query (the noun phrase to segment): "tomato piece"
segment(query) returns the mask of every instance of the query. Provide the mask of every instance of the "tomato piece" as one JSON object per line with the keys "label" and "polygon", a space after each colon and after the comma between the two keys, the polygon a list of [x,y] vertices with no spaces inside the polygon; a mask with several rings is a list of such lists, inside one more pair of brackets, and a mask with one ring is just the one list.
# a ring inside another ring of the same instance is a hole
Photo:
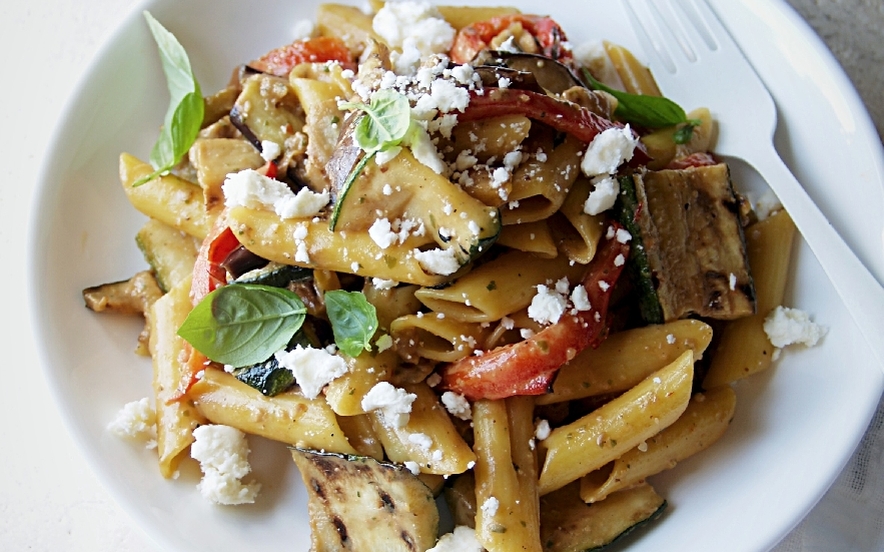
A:
{"label": "tomato piece", "polygon": [[[465,111],[458,115],[458,122],[467,122],[506,115],[519,114],[546,124],[559,131],[570,134],[582,142],[589,143],[599,133],[610,128],[623,128],[622,124],[611,121],[583,107],[573,103],[559,100],[544,94],[527,90],[496,88],[486,88],[481,96],[476,91],[470,92],[470,102]],[[646,164],[652,160],[643,143],[639,142],[635,149],[630,164]]]}
{"label": "tomato piece", "polygon": [[684,157],[679,158],[672,161],[664,168],[669,169],[685,169],[693,167],[711,166],[720,163],[709,152],[695,152]]}
{"label": "tomato piece", "polygon": [[461,29],[456,36],[449,55],[453,62],[461,64],[469,63],[483,50],[488,48],[492,39],[515,24],[521,24],[522,28],[533,36],[543,55],[564,63],[570,63],[572,55],[566,44],[567,40],[561,26],[549,17],[544,16],[520,14],[509,14],[474,23]]}
{"label": "tomato piece", "polygon": [[278,76],[287,76],[295,66],[301,63],[336,61],[346,68],[355,69],[355,65],[353,55],[342,40],[336,37],[316,37],[307,39],[296,40],[290,44],[272,50],[249,64],[252,68]]}
{"label": "tomato piece", "polygon": [[629,252],[629,244],[617,238],[619,225],[614,224],[612,237],[605,239],[588,267],[586,275],[581,283],[586,290],[591,309],[573,314],[566,313],[560,320],[521,342],[502,346],[477,356],[470,356],[445,366],[440,373],[442,380],[440,388],[461,394],[470,400],[487,399],[499,399],[519,395],[539,395],[547,393],[559,368],[572,359],[584,348],[598,346],[607,334],[607,307],[615,284],[620,275]]}
{"label": "tomato piece", "polygon": [[240,243],[231,229],[227,226],[225,217],[219,217],[211,232],[202,243],[194,265],[190,296],[192,303],[196,304],[213,290],[227,283],[227,273],[221,264],[233,250],[239,247]]}

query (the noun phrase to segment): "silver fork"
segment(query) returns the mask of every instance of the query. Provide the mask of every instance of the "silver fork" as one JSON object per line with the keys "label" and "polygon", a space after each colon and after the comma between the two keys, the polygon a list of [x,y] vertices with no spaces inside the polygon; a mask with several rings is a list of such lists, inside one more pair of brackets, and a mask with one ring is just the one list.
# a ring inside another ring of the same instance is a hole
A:
{"label": "silver fork", "polygon": [[[839,235],[781,159],[772,142],[777,122],[776,108],[770,93],[721,22],[705,0],[623,0],[630,21],[649,58],[649,66],[662,89],[679,89],[679,104],[697,106],[715,104],[714,115],[720,124],[715,149],[717,153],[742,159],[757,170],[775,193],[820,263],[875,356],[880,368],[884,371],[884,289]],[[730,76],[727,80],[716,78],[716,70],[726,70]],[[733,87],[732,82],[740,82],[740,87]]]}

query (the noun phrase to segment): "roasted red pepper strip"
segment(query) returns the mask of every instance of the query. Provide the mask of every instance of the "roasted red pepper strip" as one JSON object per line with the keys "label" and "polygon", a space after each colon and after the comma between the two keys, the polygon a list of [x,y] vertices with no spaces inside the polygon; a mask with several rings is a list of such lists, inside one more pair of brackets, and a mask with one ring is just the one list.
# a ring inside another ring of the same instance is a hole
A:
{"label": "roasted red pepper strip", "polygon": [[232,251],[241,245],[233,232],[227,225],[225,217],[219,217],[209,236],[203,241],[195,261],[190,296],[192,303],[197,304],[209,293],[218,287],[227,283],[227,273],[221,264]]}
{"label": "roasted red pepper strip", "polygon": [[488,48],[492,39],[515,24],[520,23],[522,28],[533,36],[538,44],[542,54],[558,61],[568,63],[573,57],[566,45],[567,41],[563,30],[552,18],[544,16],[519,14],[512,14],[492,18],[488,20],[474,23],[463,28],[457,34],[450,52],[451,59],[456,63],[462,64],[471,62],[479,52]]}
{"label": "roasted red pepper strip", "polygon": [[[610,128],[623,128],[622,124],[608,120],[589,110],[574,103],[558,100],[545,94],[526,90],[495,88],[485,88],[483,95],[474,91],[470,92],[470,102],[465,111],[457,116],[459,122],[467,122],[508,115],[519,114],[547,125],[557,130],[571,135],[583,142],[590,143],[596,135]],[[635,149],[630,164],[647,164],[651,159],[643,143],[639,142]]]}
{"label": "roasted red pepper strip", "polygon": [[178,386],[172,396],[165,402],[168,404],[175,403],[186,397],[189,390],[200,378],[202,372],[208,368],[212,363],[208,358],[197,350],[193,348],[190,344],[185,342],[185,347],[188,353]]}
{"label": "roasted red pepper strip", "polygon": [[613,238],[604,238],[581,283],[586,289],[591,308],[575,315],[567,313],[558,321],[523,341],[494,349],[477,356],[471,356],[445,366],[440,373],[442,380],[440,388],[461,394],[470,400],[487,399],[500,399],[517,395],[540,395],[548,392],[558,369],[585,348],[597,346],[606,336],[607,323],[606,316],[609,299],[629,252],[629,243],[618,238],[619,225],[613,225]]}
{"label": "roasted red pepper strip", "polygon": [[720,163],[709,152],[695,152],[689,155],[672,160],[665,168],[668,169],[684,169],[693,167],[710,166]]}
{"label": "roasted red pepper strip", "polygon": [[287,76],[297,64],[309,62],[318,62],[337,61],[346,68],[355,69],[354,59],[352,54],[341,39],[334,37],[318,37],[302,40],[297,40],[288,45],[272,50],[248,65],[255,69],[278,76]]}

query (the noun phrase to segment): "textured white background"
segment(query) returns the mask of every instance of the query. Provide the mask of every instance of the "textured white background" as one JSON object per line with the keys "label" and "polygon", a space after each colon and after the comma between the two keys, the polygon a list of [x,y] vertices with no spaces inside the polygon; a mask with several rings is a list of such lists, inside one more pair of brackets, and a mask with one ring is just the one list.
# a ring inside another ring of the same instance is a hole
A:
{"label": "textured white background", "polygon": [[[105,38],[130,10],[135,0],[34,0],[0,3],[0,58],[4,72],[0,89],[0,146],[0,253],[6,322],[0,334],[4,360],[0,380],[0,515],[0,551],[154,552],[158,550],[109,498],[90,471],[68,435],[45,387],[31,335],[24,277],[28,215],[37,170],[65,97]],[[846,550],[865,551],[884,550],[884,504],[884,447],[881,411],[872,424],[878,438],[869,435],[831,492],[801,526],[777,549],[784,552]],[[884,0],[789,0],[819,33],[845,67],[875,119],[879,133],[884,134]],[[849,539],[859,525],[868,529]]]}

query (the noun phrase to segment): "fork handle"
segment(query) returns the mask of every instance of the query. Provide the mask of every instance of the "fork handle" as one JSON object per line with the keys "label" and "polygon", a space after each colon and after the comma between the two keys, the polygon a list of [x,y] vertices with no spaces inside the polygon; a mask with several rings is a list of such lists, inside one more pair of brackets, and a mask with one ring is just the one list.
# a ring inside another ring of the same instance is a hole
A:
{"label": "fork handle", "polygon": [[767,149],[759,148],[752,159],[746,159],[771,186],[826,273],[876,358],[880,369],[884,372],[884,288],[850,248],[823,214],[773,148]]}

